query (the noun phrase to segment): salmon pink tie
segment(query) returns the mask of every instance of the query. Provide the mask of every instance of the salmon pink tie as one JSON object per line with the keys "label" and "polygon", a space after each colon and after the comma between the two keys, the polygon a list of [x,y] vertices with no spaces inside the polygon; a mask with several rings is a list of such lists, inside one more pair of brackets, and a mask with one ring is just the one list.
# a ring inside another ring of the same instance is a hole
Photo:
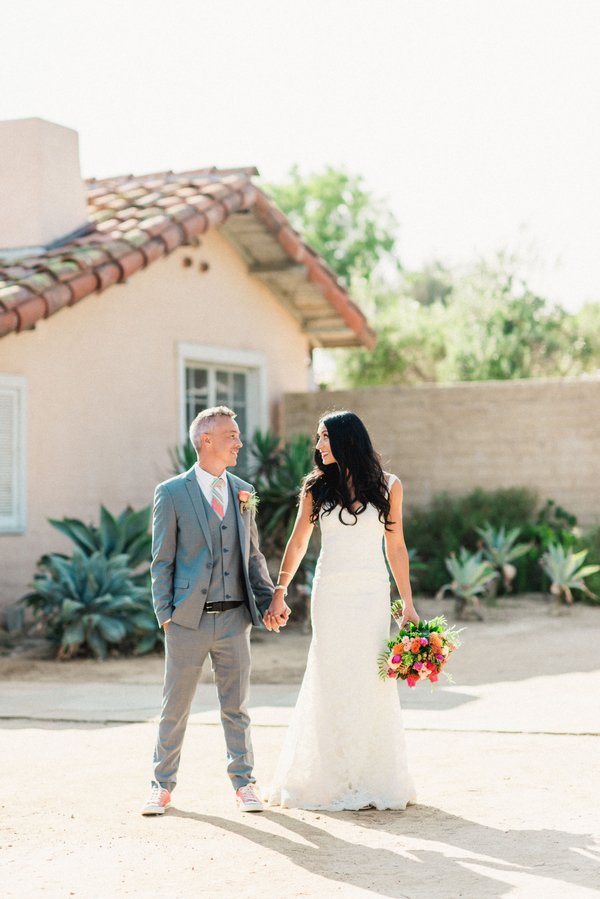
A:
{"label": "salmon pink tie", "polygon": [[224,496],[223,492],[224,482],[222,478],[215,478],[212,485],[211,494],[211,506],[221,520],[224,518]]}

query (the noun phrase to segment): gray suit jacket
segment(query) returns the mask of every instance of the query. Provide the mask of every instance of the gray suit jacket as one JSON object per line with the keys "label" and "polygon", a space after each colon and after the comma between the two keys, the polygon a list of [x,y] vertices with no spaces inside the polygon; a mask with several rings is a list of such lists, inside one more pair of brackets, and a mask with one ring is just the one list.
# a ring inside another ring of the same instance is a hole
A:
{"label": "gray suit jacket", "polygon": [[[212,544],[206,512],[194,468],[157,486],[154,498],[151,571],[154,608],[160,626],[169,619],[184,627],[198,628],[206,600],[211,574],[208,564],[212,559]],[[242,552],[244,578],[249,608],[253,623],[258,626],[273,596],[273,586],[264,557],[259,548],[258,533],[253,510],[241,511],[237,496],[239,490],[254,492],[252,485],[227,471],[227,479],[233,489],[238,533]]]}

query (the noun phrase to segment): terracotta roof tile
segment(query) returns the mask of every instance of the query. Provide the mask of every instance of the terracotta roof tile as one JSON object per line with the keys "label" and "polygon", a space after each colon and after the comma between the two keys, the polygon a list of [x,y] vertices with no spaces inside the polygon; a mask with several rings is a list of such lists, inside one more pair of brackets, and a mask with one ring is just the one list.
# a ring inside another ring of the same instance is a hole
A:
{"label": "terracotta roof tile", "polygon": [[0,253],[0,337],[24,329],[95,292],[109,288],[212,227],[218,226],[234,213],[252,211],[265,228],[274,235],[292,264],[305,266],[307,277],[323,294],[336,312],[365,345],[373,346],[375,337],[364,317],[337,282],[334,274],[289,225],[287,218],[251,181],[257,169],[249,168],[222,170],[212,168],[180,173],[164,172],[137,177],[128,175],[88,182],[89,232],[43,253],[18,259],[3,260]]}
{"label": "terracotta roof tile", "polygon": [[19,321],[17,313],[12,311],[2,313],[0,316],[0,338],[8,334],[17,330]]}

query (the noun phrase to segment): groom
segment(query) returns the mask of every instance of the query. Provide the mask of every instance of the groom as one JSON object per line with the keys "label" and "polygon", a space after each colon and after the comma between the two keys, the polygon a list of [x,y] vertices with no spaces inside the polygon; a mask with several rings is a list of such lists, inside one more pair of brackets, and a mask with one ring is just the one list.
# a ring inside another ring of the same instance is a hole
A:
{"label": "groom", "polygon": [[[252,624],[259,626],[273,595],[274,587],[258,544],[252,485],[225,471],[236,463],[242,444],[234,412],[223,405],[204,410],[192,422],[189,434],[199,460],[188,472],[158,485],[155,494],[153,522],[152,583],[154,606],[159,624],[164,628],[166,650],[163,701],[154,759],[154,777],[150,796],[142,809],[143,815],[161,815],[169,805],[175,784],[189,712],[204,660],[210,655],[216,683],[229,762],[228,771],[241,811],[263,811],[263,804],[255,784],[249,719],[246,708],[250,670],[250,631]],[[277,630],[286,623],[288,611],[268,628]]]}

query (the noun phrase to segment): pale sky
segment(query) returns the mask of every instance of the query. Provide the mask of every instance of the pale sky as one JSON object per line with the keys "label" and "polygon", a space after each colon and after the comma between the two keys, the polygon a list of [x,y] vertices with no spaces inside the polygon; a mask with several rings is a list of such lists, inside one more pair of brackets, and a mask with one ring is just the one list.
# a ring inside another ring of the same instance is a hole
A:
{"label": "pale sky", "polygon": [[505,247],[535,252],[542,263],[534,275],[534,286],[573,309],[600,293],[600,0],[213,0],[53,0],[24,0],[3,10],[0,64],[0,119],[40,116],[77,129],[80,135],[83,175],[100,176],[208,166],[256,165],[266,180],[281,180],[296,161],[305,173],[332,164],[363,175],[369,188],[389,204],[400,224],[399,254],[405,266],[414,268],[435,257],[452,266]]}

